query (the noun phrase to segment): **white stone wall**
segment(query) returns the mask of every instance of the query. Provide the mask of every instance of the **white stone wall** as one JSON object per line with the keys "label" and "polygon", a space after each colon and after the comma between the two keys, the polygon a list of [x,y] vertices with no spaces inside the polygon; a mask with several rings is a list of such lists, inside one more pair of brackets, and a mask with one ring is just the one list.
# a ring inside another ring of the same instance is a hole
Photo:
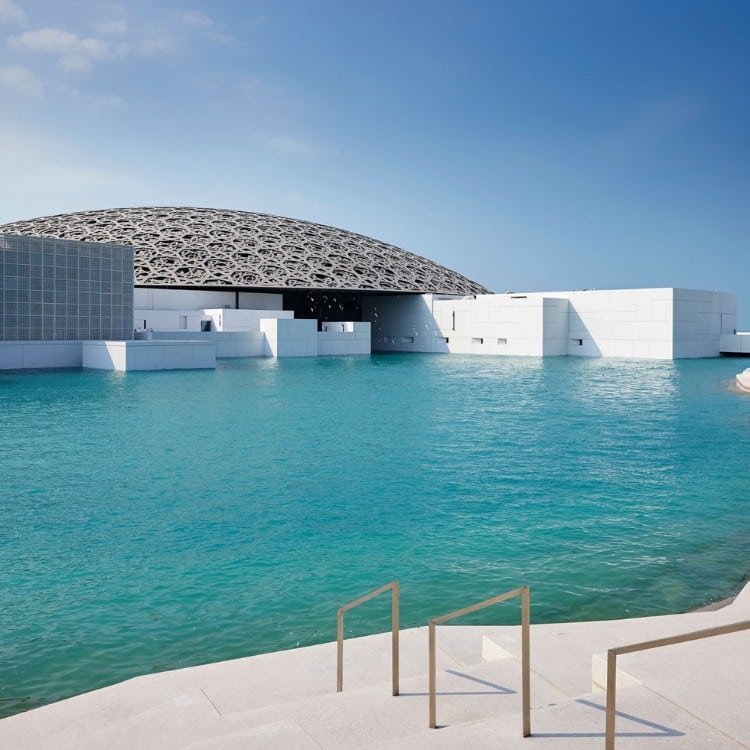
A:
{"label": "white stone wall", "polygon": [[[227,306],[234,309],[237,299],[235,291],[220,291],[193,289],[164,289],[136,287],[134,291],[134,308],[149,310],[195,310],[209,308],[223,308]],[[239,309],[283,309],[283,295],[276,293],[248,292],[239,292]]]}
{"label": "white stone wall", "polygon": [[229,358],[262,357],[265,351],[265,335],[259,331],[243,332],[203,332],[197,333],[181,331],[153,331],[153,340],[188,340],[211,341],[216,345],[216,358]]}
{"label": "white stone wall", "polygon": [[329,330],[317,332],[317,321],[312,319],[297,319],[271,318],[260,320],[261,331],[265,336],[265,355],[275,357],[305,357],[362,354],[370,354],[371,336],[369,323],[349,322],[328,324]]}
{"label": "white stone wall", "polygon": [[720,354],[720,338],[722,333],[731,333],[736,325],[736,300],[734,295],[720,292],[671,288],[652,288],[628,290],[590,290],[577,292],[545,293],[547,297],[566,298],[570,304],[568,353],[572,355],[660,359],[714,357]]}
{"label": "white stone wall", "polygon": [[386,296],[364,300],[363,317],[372,321],[373,349],[377,351],[409,351],[538,356],[568,355],[660,359],[719,356],[721,334],[731,332],[736,324],[736,305],[734,295],[716,292],[663,288],[608,290],[491,295],[457,298],[426,295],[407,297]]}
{"label": "white stone wall", "polygon": [[318,355],[317,326],[317,321],[313,319],[299,319],[268,318],[260,320],[260,329],[266,336],[265,355],[275,357],[313,357]]}
{"label": "white stone wall", "polygon": [[614,290],[592,290],[544,293],[544,297],[568,300],[568,354],[572,356],[594,356],[655,359],[671,359],[673,355],[673,290],[669,288]]}
{"label": "white stone wall", "polygon": [[568,354],[569,348],[568,330],[569,326],[570,307],[569,300],[549,298],[544,297],[543,336],[543,356],[559,356]]}
{"label": "white stone wall", "polygon": [[674,358],[711,357],[719,356],[721,349],[721,334],[733,334],[737,324],[735,295],[725,293],[683,289],[674,289]]}
{"label": "white stone wall", "polygon": [[20,341],[16,342],[0,342],[0,370],[64,368],[80,368],[82,364],[82,345],[80,341]]}
{"label": "white stone wall", "polygon": [[294,311],[275,310],[227,309],[204,309],[202,317],[211,320],[213,330],[221,332],[240,332],[259,331],[261,319],[275,318],[280,319],[294,319]]}
{"label": "white stone wall", "polygon": [[143,310],[166,310],[179,311],[190,310],[194,311],[206,308],[219,308],[228,305],[234,309],[236,299],[234,291],[221,291],[172,289],[141,288],[137,287],[134,290],[134,309]]}
{"label": "white stone wall", "polygon": [[344,323],[323,323],[324,330],[317,333],[318,341],[318,356],[369,355],[371,351],[371,327],[369,322],[346,322]]}
{"label": "white stone wall", "polygon": [[750,332],[739,332],[736,334],[722,334],[720,341],[720,348],[721,352],[729,354],[743,354],[750,355]]}
{"label": "white stone wall", "polygon": [[433,297],[433,316],[437,325],[436,334],[450,353],[463,353],[526,356],[548,356],[566,353],[565,326],[568,304],[563,300],[550,300],[537,295],[479,295],[475,298],[449,299]]}
{"label": "white stone wall", "polygon": [[363,317],[371,319],[373,335],[373,351],[431,352],[526,356],[549,356],[567,353],[566,331],[568,302],[564,300],[548,300],[539,295],[479,295],[475,297],[450,297],[434,295],[390,296],[365,299],[363,303]]}
{"label": "white stone wall", "polygon": [[124,371],[141,370],[185,369],[215,369],[216,349],[214,342],[208,341],[104,341],[83,342],[83,368]]}
{"label": "white stone wall", "polygon": [[[233,291],[224,291],[136,288],[134,292],[134,329],[149,328],[161,331],[201,331],[201,320],[211,319],[215,330],[238,331],[259,331],[259,318],[276,316],[276,311],[282,312],[283,294],[239,292],[239,310],[234,310],[238,295]],[[293,317],[292,311],[278,317]]]}
{"label": "white stone wall", "polygon": [[432,312],[433,295],[395,295],[366,297],[362,301],[362,318],[371,323],[372,341],[372,351],[437,352],[448,352],[448,348],[441,336],[438,324]]}
{"label": "white stone wall", "polygon": [[212,321],[212,330],[227,332],[240,332],[259,331],[259,322],[261,318],[277,317],[284,318],[293,318],[293,311],[252,309],[215,308],[192,310],[174,310],[140,309],[134,311],[135,329],[150,328],[156,331],[164,331],[173,332],[186,331],[201,332],[201,321],[208,320]]}
{"label": "white stone wall", "polygon": [[206,318],[201,310],[161,310],[142,308],[136,308],[134,312],[134,329],[150,329],[162,331],[192,331],[197,332],[201,330],[201,320]]}

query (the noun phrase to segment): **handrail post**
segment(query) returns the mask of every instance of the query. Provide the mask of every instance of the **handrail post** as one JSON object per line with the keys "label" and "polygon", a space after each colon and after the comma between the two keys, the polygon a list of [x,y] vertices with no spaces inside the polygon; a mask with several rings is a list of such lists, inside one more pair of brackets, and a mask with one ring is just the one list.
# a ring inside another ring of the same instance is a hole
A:
{"label": "handrail post", "polygon": [[522,620],[522,703],[523,723],[522,732],[524,737],[528,737],[531,733],[530,710],[530,597],[530,589],[525,585],[521,590]]}
{"label": "handrail post", "polygon": [[392,593],[392,696],[399,696],[399,620],[400,616],[399,607],[399,584],[397,580],[393,582]]}
{"label": "handrail post", "polygon": [[616,659],[617,655],[613,650],[609,650],[607,655],[606,710],[605,750],[614,750],[615,746],[616,693]]}
{"label": "handrail post", "polygon": [[695,631],[617,647],[608,650],[607,659],[606,703],[605,750],[615,750],[616,692],[617,664],[617,656],[683,643],[744,631],[750,630],[750,620],[746,620]]}
{"label": "handrail post", "polygon": [[391,645],[392,667],[392,695],[399,696],[399,597],[400,593],[398,580],[394,580],[340,607],[337,613],[337,692],[342,692],[343,688],[344,617],[346,612],[384,593],[390,589],[392,590],[392,641]]}
{"label": "handrail post", "polygon": [[434,621],[430,621],[429,624],[429,727],[433,729],[437,728],[436,717],[436,625]]}
{"label": "handrail post", "polygon": [[522,686],[521,690],[522,704],[522,731],[523,737],[531,736],[530,701],[530,591],[528,585],[517,588],[483,601],[453,612],[428,620],[429,632],[429,649],[428,653],[429,671],[429,727],[433,729],[437,728],[436,709],[437,692],[436,687],[436,626],[442,624],[459,617],[518,596],[521,600],[521,652]]}
{"label": "handrail post", "polygon": [[340,609],[337,613],[337,692],[342,692],[343,688],[343,656],[344,632],[343,611]]}

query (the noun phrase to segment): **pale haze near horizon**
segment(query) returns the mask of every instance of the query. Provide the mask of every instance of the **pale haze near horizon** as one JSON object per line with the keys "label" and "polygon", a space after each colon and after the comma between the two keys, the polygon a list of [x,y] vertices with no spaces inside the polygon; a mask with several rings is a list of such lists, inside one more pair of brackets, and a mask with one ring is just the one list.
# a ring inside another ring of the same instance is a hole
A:
{"label": "pale haze near horizon", "polygon": [[671,286],[716,289],[737,293],[741,326],[750,329],[750,105],[748,101],[750,4],[743,2],[325,2],[52,2],[48,0],[0,0],[0,223],[77,210],[140,205],[187,205],[233,208],[303,218],[363,233],[427,256],[498,291]]}

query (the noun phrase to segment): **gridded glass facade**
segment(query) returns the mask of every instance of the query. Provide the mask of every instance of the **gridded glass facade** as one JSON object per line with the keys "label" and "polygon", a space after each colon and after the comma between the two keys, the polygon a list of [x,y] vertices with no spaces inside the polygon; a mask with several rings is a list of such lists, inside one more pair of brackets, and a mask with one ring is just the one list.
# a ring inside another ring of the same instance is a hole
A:
{"label": "gridded glass facade", "polygon": [[128,246],[12,235],[0,235],[0,341],[33,340],[124,340],[133,338],[133,248]]}

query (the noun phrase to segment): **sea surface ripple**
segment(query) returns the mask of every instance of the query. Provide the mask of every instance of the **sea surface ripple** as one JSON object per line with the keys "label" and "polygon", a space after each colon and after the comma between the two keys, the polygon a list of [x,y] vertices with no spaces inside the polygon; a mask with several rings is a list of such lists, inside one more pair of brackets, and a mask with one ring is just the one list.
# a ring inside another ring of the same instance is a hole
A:
{"label": "sea surface ripple", "polygon": [[[216,371],[129,373],[67,371],[0,374],[0,563],[3,572],[0,614],[0,717],[140,674],[332,640],[337,606],[395,577],[401,579],[404,628],[526,582],[532,587],[533,621],[610,618],[683,611],[735,592],[750,570],[750,398],[731,392],[729,382],[746,363],[728,359],[664,362],[568,358],[528,359],[423,355],[386,355],[369,357],[221,361]],[[388,629],[388,601],[376,601],[349,614],[346,627],[353,635]],[[485,610],[466,622],[516,622],[517,606]]]}

